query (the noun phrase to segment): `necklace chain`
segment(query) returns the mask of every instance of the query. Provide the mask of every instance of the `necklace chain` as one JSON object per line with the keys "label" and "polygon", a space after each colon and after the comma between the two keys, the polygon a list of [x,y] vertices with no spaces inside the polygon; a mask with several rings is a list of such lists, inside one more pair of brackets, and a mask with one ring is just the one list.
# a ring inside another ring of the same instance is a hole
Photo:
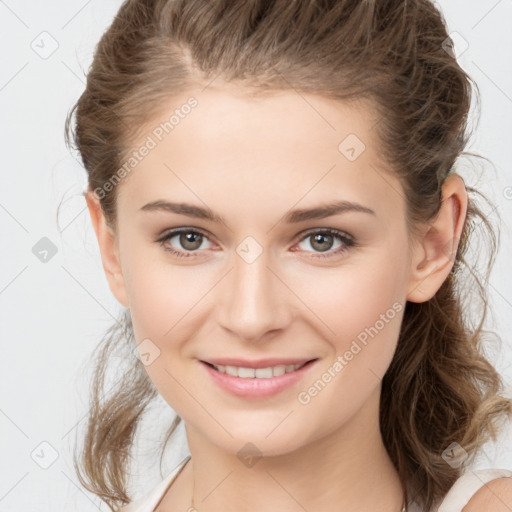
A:
{"label": "necklace chain", "polygon": [[194,499],[195,489],[195,479],[193,474],[192,473],[193,483],[192,501],[192,511],[190,512],[194,512],[196,510],[195,507]]}
{"label": "necklace chain", "polygon": [[[195,479],[193,475],[192,476],[193,482],[192,501],[191,507],[192,511],[196,511],[195,506],[194,498],[195,490]],[[406,507],[405,502],[400,512],[406,512]]]}

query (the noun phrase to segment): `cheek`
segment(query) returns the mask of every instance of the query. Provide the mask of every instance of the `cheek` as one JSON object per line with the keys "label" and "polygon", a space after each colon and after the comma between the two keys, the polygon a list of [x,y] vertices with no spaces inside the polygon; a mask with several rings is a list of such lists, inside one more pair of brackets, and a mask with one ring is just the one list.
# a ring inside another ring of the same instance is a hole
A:
{"label": "cheek", "polygon": [[194,316],[195,310],[208,288],[211,277],[186,265],[181,266],[173,263],[170,256],[157,244],[133,239],[132,241],[127,237],[125,241],[125,251],[126,256],[123,260],[123,273],[128,294],[130,298],[130,310],[138,340],[149,337],[159,344],[172,337],[176,330],[182,329]]}
{"label": "cheek", "polygon": [[352,265],[322,274],[317,271],[313,273],[302,272],[300,281],[296,281],[297,295],[305,298],[304,303],[317,316],[317,323],[320,319],[332,338],[345,338],[347,334],[354,334],[377,321],[379,317],[392,307],[394,303],[403,301],[405,285],[404,273],[400,262],[391,263],[386,257],[363,264]]}
{"label": "cheek", "polygon": [[178,383],[171,378],[170,373],[180,382],[184,382],[189,368],[186,364],[192,355],[189,341],[197,337],[197,331],[211,307],[212,294],[206,293],[213,287],[218,276],[212,274],[211,270],[176,265],[166,260],[166,255],[153,251],[143,255],[140,250],[130,252],[124,263],[126,269],[127,287],[130,298],[130,310],[135,338],[138,344],[144,342],[157,356],[151,364],[146,365],[146,371],[159,391],[166,399],[172,396],[174,401],[179,400],[181,389]]}
{"label": "cheek", "polygon": [[[391,251],[384,250],[367,256],[350,265],[327,271],[323,274],[317,271],[311,273],[303,272],[297,286],[297,295],[307,298],[306,305],[315,316],[308,315],[331,346],[333,363],[337,356],[345,356],[344,378],[357,379],[357,386],[364,386],[364,381],[369,379],[368,369],[380,378],[386,371],[392,359],[398,338],[405,304],[405,259]],[[376,378],[371,378],[371,382],[376,382]]]}
{"label": "cheek", "polygon": [[151,358],[150,364],[145,364],[145,369],[154,386],[165,401],[186,420],[191,420],[188,415],[190,407],[190,396],[201,396],[201,389],[198,383],[188,378],[191,367],[186,353],[190,350],[186,341],[193,339],[201,319],[197,317],[205,306],[205,293],[211,286],[206,286],[204,278],[184,267],[174,266],[166,262],[144,259],[132,259],[130,263],[130,281],[129,285],[131,297],[130,309],[135,339],[143,347],[147,348]]}
{"label": "cheek", "polygon": [[[376,391],[393,358],[399,334],[405,303],[402,292],[405,281],[400,260],[390,264],[384,256],[378,263],[376,259],[363,272],[361,268],[352,268],[316,282],[318,287],[308,285],[308,305],[323,322],[316,321],[316,325],[323,324],[322,330],[333,351],[310,381],[305,382],[298,401],[303,405],[313,429],[321,432],[347,421]],[[327,420],[325,411],[329,411]]]}

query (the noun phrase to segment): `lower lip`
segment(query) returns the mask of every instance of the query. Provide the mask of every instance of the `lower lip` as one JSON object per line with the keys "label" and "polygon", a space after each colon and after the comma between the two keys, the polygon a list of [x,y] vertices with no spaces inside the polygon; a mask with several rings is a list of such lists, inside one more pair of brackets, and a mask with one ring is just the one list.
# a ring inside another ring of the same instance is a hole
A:
{"label": "lower lip", "polygon": [[275,395],[292,386],[302,379],[304,376],[317,361],[317,359],[306,364],[297,370],[290,373],[286,373],[280,376],[269,378],[242,378],[229,375],[216,370],[201,360],[200,364],[204,367],[215,383],[225,390],[236,396],[246,398],[266,398]]}

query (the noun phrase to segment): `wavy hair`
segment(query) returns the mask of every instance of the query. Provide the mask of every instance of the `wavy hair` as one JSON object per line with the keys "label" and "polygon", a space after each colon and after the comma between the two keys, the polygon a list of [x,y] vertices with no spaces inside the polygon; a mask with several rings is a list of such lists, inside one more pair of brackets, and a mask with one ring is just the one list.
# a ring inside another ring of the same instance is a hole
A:
{"label": "wavy hair", "polygon": [[[192,87],[207,84],[219,76],[257,95],[292,89],[341,101],[367,100],[376,108],[380,117],[375,129],[383,148],[382,156],[404,186],[409,230],[436,217],[441,203],[441,187],[465,149],[470,135],[467,122],[474,83],[458,64],[442,13],[430,0],[244,0],[126,0],[96,46],[85,90],[66,117],[65,136],[68,147],[78,150],[88,176],[88,189],[102,188],[124,163],[140,127],[155,115],[165,100]],[[468,186],[469,205],[464,228],[450,274],[433,298],[423,303],[407,302],[396,352],[382,382],[380,422],[384,443],[400,477],[405,494],[429,511],[446,493],[489,438],[496,440],[499,419],[511,416],[512,401],[499,394],[503,388],[502,378],[483,353],[484,323],[488,308],[486,284],[498,248],[495,230],[475,201],[484,195]],[[134,436],[148,406],[157,394],[140,361],[130,355],[135,344],[128,310],[106,334],[96,349],[87,427],[82,446],[73,459],[81,485],[101,498],[114,511],[130,501],[127,478]],[[483,273],[465,259],[471,240],[481,241],[488,250]],[[119,352],[130,362],[115,385],[107,388],[104,377]],[[116,226],[116,186],[101,196],[101,208],[109,225]],[[442,452],[455,442],[469,454],[460,465],[448,464]],[[181,420],[177,415],[161,445],[162,457],[168,440]]]}

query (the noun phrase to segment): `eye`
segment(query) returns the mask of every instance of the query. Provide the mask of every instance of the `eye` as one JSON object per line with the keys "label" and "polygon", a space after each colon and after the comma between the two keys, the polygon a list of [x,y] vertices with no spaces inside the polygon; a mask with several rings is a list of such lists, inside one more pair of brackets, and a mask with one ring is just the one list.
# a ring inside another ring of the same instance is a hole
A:
{"label": "eye", "polygon": [[[326,228],[307,232],[300,240],[301,244],[309,239],[309,244],[317,254],[312,255],[315,258],[325,258],[338,256],[347,252],[349,248],[357,245],[352,236],[340,231]],[[197,256],[196,252],[200,249],[207,249],[202,244],[209,238],[203,233],[195,229],[187,228],[183,228],[169,231],[157,240],[165,250],[177,257],[182,258],[194,257]],[[177,250],[175,245],[167,243],[177,237],[177,243],[185,250]],[[336,240],[339,242],[335,251],[331,250]]]}
{"label": "eye", "polygon": [[[309,240],[309,245],[316,251],[328,254],[316,254],[312,257],[319,258],[325,258],[338,256],[347,252],[350,247],[356,246],[356,243],[352,236],[337,230],[329,229],[323,229],[321,230],[309,231],[306,235],[301,238],[301,243]],[[339,242],[336,250],[331,251],[335,240]]]}
{"label": "eye", "polygon": [[[167,251],[171,252],[174,256],[186,258],[196,255],[193,253],[202,247],[204,241],[209,239],[202,232],[188,228],[183,228],[168,232],[163,236],[157,240],[163,247]],[[167,243],[165,243],[173,239],[177,237],[177,241],[185,251],[177,250]]]}

